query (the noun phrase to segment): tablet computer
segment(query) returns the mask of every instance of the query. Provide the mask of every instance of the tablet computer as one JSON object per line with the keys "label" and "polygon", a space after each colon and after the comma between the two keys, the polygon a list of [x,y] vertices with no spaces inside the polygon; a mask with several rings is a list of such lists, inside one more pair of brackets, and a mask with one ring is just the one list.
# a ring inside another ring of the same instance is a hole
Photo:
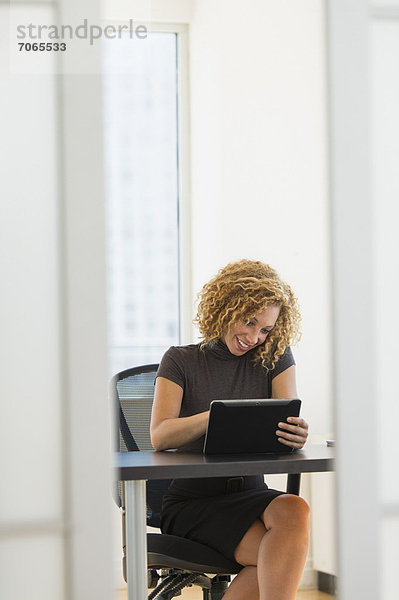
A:
{"label": "tablet computer", "polygon": [[291,416],[299,416],[301,400],[297,399],[250,399],[246,400],[213,400],[210,405],[210,412],[203,450],[203,454],[237,454],[260,453],[278,453],[291,452],[293,449],[279,442],[275,433],[278,428],[278,423],[285,421]]}

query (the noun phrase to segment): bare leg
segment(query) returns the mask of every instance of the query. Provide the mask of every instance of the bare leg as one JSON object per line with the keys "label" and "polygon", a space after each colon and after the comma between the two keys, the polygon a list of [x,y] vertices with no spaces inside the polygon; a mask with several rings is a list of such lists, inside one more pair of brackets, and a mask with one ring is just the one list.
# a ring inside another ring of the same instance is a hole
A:
{"label": "bare leg", "polygon": [[261,592],[260,596],[261,600],[294,600],[306,561],[309,543],[309,508],[306,502],[297,496],[285,495],[273,500],[263,514],[263,519],[267,532],[259,545],[258,558],[258,581]]}
{"label": "bare leg", "polygon": [[253,600],[259,600],[259,591],[257,575],[257,566],[245,566],[233,580],[223,597],[223,600],[234,600],[238,599]]}
{"label": "bare leg", "polygon": [[223,597],[223,600],[259,600],[259,592],[257,568],[256,566],[259,546],[266,532],[265,526],[262,521],[258,520],[249,528],[238,546],[234,554],[237,561],[241,564],[246,565],[234,579]]}
{"label": "bare leg", "polygon": [[304,500],[296,496],[286,495],[278,497],[272,501],[262,515],[262,521],[258,520],[249,529],[235,550],[235,559],[245,567],[233,581],[223,598],[227,600],[294,600],[306,560],[309,540],[309,508]]}

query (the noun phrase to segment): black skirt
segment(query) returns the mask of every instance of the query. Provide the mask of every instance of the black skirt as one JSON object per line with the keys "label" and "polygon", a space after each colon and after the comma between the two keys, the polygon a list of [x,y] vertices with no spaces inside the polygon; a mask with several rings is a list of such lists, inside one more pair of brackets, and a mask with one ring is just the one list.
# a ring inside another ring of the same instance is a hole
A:
{"label": "black skirt", "polygon": [[215,549],[231,561],[235,562],[234,553],[235,549],[249,528],[263,512],[272,500],[285,492],[267,488],[262,475],[241,477],[174,480],[169,489],[164,495],[161,514],[161,529],[163,533],[191,539]]}

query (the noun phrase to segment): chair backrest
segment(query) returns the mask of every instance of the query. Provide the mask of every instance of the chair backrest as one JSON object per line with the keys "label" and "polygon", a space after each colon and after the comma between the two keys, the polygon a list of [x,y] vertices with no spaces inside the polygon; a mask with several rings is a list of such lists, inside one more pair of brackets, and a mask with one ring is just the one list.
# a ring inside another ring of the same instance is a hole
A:
{"label": "chair backrest", "polygon": [[118,412],[117,433],[117,451],[153,450],[150,438],[150,423],[154,392],[154,385],[155,377],[158,367],[158,363],[131,368],[123,371],[115,375],[112,380],[112,386]]}
{"label": "chair backrest", "polygon": [[[116,427],[115,436],[115,451],[132,451],[154,450],[150,439],[150,427],[151,413],[153,401],[155,376],[158,368],[158,364],[149,364],[128,369],[116,374],[111,381],[111,392],[114,402]],[[156,527],[160,526],[160,513],[163,494],[169,486],[171,480],[157,480],[147,482],[147,524]],[[121,505],[120,484],[116,500]]]}

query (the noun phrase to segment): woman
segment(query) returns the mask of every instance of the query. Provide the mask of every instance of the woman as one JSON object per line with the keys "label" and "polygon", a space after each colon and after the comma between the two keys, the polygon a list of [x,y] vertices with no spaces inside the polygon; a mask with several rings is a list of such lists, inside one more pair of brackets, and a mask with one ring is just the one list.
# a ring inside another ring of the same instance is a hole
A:
{"label": "woman", "polygon": [[[209,404],[214,399],[263,398],[297,398],[294,361],[290,346],[299,336],[300,317],[296,300],[290,288],[269,265],[256,261],[241,260],[222,269],[201,291],[196,320],[204,340],[201,344],[170,348],[163,357],[157,375],[151,425],[151,440],[156,451],[176,448],[181,451],[201,451],[209,417]],[[294,600],[307,556],[309,533],[309,506],[299,497],[267,488],[261,475],[238,478],[242,488],[237,492],[237,479],[219,478],[174,480],[164,497],[161,519],[162,532],[189,538],[214,548],[243,567],[226,592],[224,600],[252,599],[271,600]],[[280,423],[276,434],[280,443],[296,449],[304,447],[309,427],[303,418],[290,417],[288,423]]]}

